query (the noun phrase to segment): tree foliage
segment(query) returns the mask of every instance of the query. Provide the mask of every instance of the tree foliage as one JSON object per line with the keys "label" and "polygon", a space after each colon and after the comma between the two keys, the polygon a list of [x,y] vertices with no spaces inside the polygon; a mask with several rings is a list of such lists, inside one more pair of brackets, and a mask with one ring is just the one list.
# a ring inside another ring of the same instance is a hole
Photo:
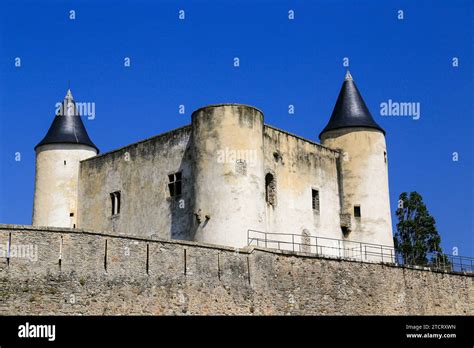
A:
{"label": "tree foliage", "polygon": [[400,194],[398,207],[396,214],[398,219],[397,228],[394,239],[395,250],[402,256],[406,264],[419,265],[430,265],[434,263],[439,264],[441,261],[444,265],[448,264],[446,255],[443,254],[440,246],[441,238],[435,225],[436,223],[434,217],[430,215],[421,195],[416,192],[408,193],[404,192]]}

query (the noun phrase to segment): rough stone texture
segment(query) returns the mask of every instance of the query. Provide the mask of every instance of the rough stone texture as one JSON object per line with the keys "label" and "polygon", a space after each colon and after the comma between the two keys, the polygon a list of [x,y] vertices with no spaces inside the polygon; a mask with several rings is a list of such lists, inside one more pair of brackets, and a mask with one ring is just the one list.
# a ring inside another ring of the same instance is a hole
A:
{"label": "rough stone texture", "polygon": [[0,225],[0,244],[4,249],[11,233],[11,247],[37,245],[38,261],[16,257],[0,258],[0,315],[93,314],[138,314],[169,315],[177,314],[310,315],[339,314],[346,315],[393,314],[434,315],[449,314],[474,315],[474,287],[472,275],[440,273],[421,269],[403,268],[388,264],[363,263],[316,257],[310,254],[260,249],[238,249],[200,244],[194,242],[155,240],[70,229],[50,228],[37,228],[30,226]]}
{"label": "rough stone texture", "polygon": [[[322,145],[264,124],[264,114],[254,107],[240,104],[218,104],[203,107],[193,112],[191,124],[98,156],[94,148],[68,144],[45,145],[38,148],[33,225],[42,226],[76,227],[96,231],[107,231],[147,238],[187,240],[242,248],[249,244],[249,239],[264,238],[263,233],[273,233],[271,237],[280,248],[292,249],[295,244],[301,252],[303,231],[309,231],[310,252],[322,247],[325,253],[338,254],[341,244],[339,240],[378,244],[393,250],[385,139],[384,134],[376,129],[358,127],[332,130],[322,133]],[[181,178],[181,190],[169,185],[177,177]],[[317,208],[313,208],[312,190],[318,191]],[[354,206],[359,206],[362,216],[354,217]],[[120,206],[120,213],[113,207]]]}
{"label": "rough stone texture", "polygon": [[[273,174],[276,180],[276,205],[266,205],[266,231],[276,233],[288,233],[300,236],[304,230],[308,230],[311,236],[325,237],[343,239],[339,217],[340,206],[337,167],[336,163],[339,153],[323,146],[272,127],[266,126],[264,130],[265,164],[265,171]],[[319,190],[319,211],[313,210],[312,201],[312,189]],[[291,236],[272,236],[273,239],[277,238],[287,242],[291,242]],[[301,237],[297,237],[294,242],[302,243]],[[313,238],[311,244],[316,244]],[[288,248],[293,247],[289,243]]]}
{"label": "rough stone texture", "polygon": [[[159,135],[114,151],[97,156],[81,162],[79,171],[78,216],[78,223],[77,227],[97,231],[108,231],[149,238],[154,237],[166,239],[189,239],[189,228],[192,223],[193,215],[192,203],[193,191],[189,143],[191,131],[191,126],[186,126],[164,134]],[[176,172],[182,172],[182,179],[183,191],[179,197],[170,197],[168,189],[169,175]],[[111,212],[112,206],[110,192],[121,191],[121,201],[120,214],[112,216]]]}
{"label": "rough stone texture", "polygon": [[[247,246],[247,229],[265,230],[265,185],[263,141],[263,116],[261,112],[253,107],[242,105],[216,105],[202,108],[192,114],[193,140],[194,200],[195,209],[203,218],[193,232],[192,240],[208,243],[238,247]],[[246,163],[246,171],[236,170],[237,161]]]}
{"label": "rough stone texture", "polygon": [[[389,195],[388,170],[388,164],[386,160],[387,151],[385,137],[381,131],[370,128],[355,127],[331,130],[321,135],[322,144],[331,148],[340,150],[342,155],[339,163],[340,167],[342,206],[341,213],[349,215],[351,219],[350,224],[345,223],[345,227],[351,232],[347,235],[347,240],[384,245],[388,247],[393,247],[392,226]],[[361,217],[354,217],[354,206],[359,206],[361,211]]]}
{"label": "rough stone texture", "polygon": [[48,144],[39,146],[36,150],[36,168],[33,213],[32,224],[37,226],[74,227],[77,222],[77,206],[78,176],[80,161],[96,155],[97,150],[87,145],[66,143],[68,144]]}
{"label": "rough stone texture", "polygon": [[[301,243],[302,231],[308,230],[310,236],[342,239],[339,215],[341,205],[339,189],[337,160],[339,153],[321,145],[264,124],[262,112],[252,107],[238,104],[225,104],[204,107],[194,112],[191,125],[82,161],[79,169],[78,218],[78,228],[97,231],[107,231],[148,238],[179,239],[239,247],[248,245],[247,230],[254,230],[297,235],[294,242]],[[167,192],[168,174],[182,171],[182,196],[172,199]],[[273,174],[275,184],[274,205],[265,202],[265,176],[269,173]],[[110,192],[121,191],[121,210],[119,215],[112,216]],[[312,188],[319,191],[320,210],[315,212],[312,207]],[[292,242],[292,236],[271,236],[286,243]],[[337,246],[331,241],[326,241],[326,252]],[[282,244],[281,248],[292,248],[291,244]],[[315,250],[315,238],[309,241]],[[257,233],[250,237],[264,237]]]}

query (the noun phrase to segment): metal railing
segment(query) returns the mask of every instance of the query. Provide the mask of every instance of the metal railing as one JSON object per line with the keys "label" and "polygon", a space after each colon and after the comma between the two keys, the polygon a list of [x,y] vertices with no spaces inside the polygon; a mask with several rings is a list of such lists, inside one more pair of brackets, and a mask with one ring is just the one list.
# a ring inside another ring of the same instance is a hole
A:
{"label": "metal railing", "polygon": [[248,245],[283,250],[312,253],[320,256],[340,258],[364,262],[388,263],[400,266],[415,266],[451,272],[459,272],[474,273],[474,258],[461,256],[448,255],[436,252],[427,253],[420,257],[412,257],[412,255],[404,255],[398,252],[391,246],[354,241],[306,235],[301,235],[286,233],[276,233],[253,230],[249,229],[247,232]]}

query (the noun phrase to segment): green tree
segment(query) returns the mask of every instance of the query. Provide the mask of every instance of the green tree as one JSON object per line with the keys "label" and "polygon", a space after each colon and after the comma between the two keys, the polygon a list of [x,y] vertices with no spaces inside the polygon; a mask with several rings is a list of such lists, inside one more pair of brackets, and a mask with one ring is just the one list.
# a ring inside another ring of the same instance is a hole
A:
{"label": "green tree", "polygon": [[443,265],[448,266],[447,256],[443,254],[440,246],[441,238],[435,225],[435,220],[429,213],[421,195],[416,192],[408,193],[404,192],[399,195],[398,207],[396,214],[398,219],[397,228],[394,239],[395,250],[402,255],[405,263],[415,265],[439,266]]}

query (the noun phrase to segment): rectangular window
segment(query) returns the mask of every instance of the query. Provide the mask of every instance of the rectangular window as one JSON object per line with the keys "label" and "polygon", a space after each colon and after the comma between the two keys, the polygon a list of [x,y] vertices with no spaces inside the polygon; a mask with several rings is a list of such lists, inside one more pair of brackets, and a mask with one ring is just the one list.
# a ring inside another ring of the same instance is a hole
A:
{"label": "rectangular window", "polygon": [[182,192],[182,173],[180,172],[175,172],[177,173],[169,174],[168,177],[169,181],[168,185],[169,193],[170,197],[173,197],[180,196]]}
{"label": "rectangular window", "polygon": [[120,207],[121,201],[120,203],[121,195],[120,191],[115,191],[117,192],[110,193],[112,210],[112,215],[116,215],[120,213]]}
{"label": "rectangular window", "polygon": [[361,217],[361,207],[359,205],[355,205],[357,206],[354,206],[354,217],[359,218]]}
{"label": "rectangular window", "polygon": [[321,212],[320,211],[320,207],[319,192],[318,190],[312,189],[312,209],[317,213]]}

